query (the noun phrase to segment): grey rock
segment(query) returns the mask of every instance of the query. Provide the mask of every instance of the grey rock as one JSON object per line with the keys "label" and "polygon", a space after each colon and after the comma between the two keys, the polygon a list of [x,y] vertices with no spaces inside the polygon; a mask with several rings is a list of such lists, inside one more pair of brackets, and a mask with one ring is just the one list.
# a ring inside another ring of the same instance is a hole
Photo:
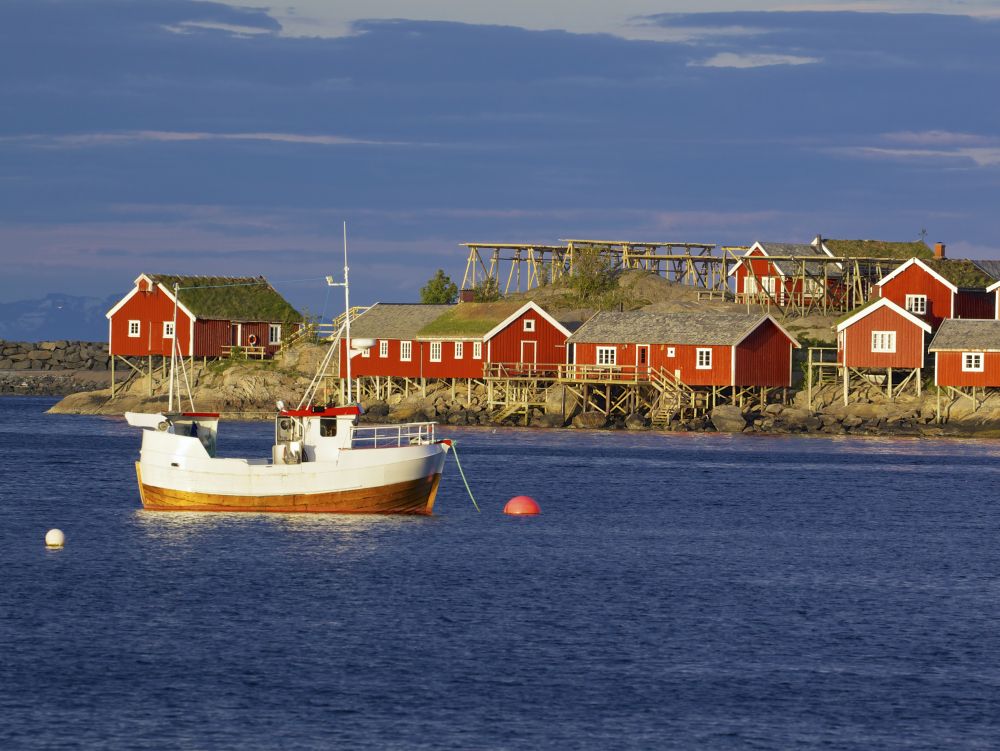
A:
{"label": "grey rock", "polygon": [[734,405],[721,405],[712,410],[711,415],[711,422],[715,429],[719,432],[735,433],[740,432],[746,427],[746,421],[738,407]]}
{"label": "grey rock", "polygon": [[605,427],[607,423],[607,419],[604,414],[595,411],[579,413],[572,421],[574,427],[582,429],[597,429]]}
{"label": "grey rock", "polygon": [[643,430],[649,427],[650,423],[649,419],[644,415],[640,413],[631,413],[625,419],[624,424],[626,429],[631,430]]}

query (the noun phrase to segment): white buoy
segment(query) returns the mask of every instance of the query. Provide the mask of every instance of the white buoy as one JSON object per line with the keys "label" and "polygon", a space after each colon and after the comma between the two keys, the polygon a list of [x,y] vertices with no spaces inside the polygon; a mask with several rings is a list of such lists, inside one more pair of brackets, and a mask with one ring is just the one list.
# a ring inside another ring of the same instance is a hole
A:
{"label": "white buoy", "polygon": [[45,538],[46,546],[50,548],[62,548],[65,541],[65,535],[60,529],[51,529],[46,534]]}

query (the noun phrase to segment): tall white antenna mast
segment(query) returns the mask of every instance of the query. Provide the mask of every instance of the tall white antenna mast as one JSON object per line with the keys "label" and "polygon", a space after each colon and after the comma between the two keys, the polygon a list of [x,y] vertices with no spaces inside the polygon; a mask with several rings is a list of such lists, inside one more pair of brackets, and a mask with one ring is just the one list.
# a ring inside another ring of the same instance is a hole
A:
{"label": "tall white antenna mast", "polygon": [[342,283],[334,282],[332,276],[327,277],[328,286],[344,286],[345,300],[345,331],[346,345],[345,349],[346,359],[346,397],[345,404],[351,404],[353,400],[351,365],[351,350],[352,346],[350,324],[349,277],[347,231],[346,221],[343,222],[344,278]]}

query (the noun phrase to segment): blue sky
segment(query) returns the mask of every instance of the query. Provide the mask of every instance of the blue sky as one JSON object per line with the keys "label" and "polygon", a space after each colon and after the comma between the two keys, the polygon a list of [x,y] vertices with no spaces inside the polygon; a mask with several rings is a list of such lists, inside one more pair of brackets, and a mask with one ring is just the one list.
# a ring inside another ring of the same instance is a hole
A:
{"label": "blue sky", "polygon": [[[139,271],[268,276],[280,282],[339,272],[340,222],[349,221],[355,300],[409,301],[438,266],[460,278],[466,241],[549,242],[568,236],[748,244],[757,239],[804,242],[815,235],[910,240],[925,227],[929,241],[947,241],[951,255],[1000,258],[1000,100],[1000,21],[991,2],[625,2],[527,3],[377,3],[288,3],[275,10],[184,0],[4,1],[0,13],[0,303],[56,292],[103,296],[125,291]],[[316,313],[325,305],[321,284],[277,285]]]}

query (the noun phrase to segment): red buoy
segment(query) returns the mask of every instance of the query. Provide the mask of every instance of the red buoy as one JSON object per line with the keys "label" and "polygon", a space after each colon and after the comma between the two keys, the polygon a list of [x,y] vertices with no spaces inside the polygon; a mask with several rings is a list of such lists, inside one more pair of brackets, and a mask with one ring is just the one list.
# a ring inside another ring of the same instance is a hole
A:
{"label": "red buoy", "polygon": [[540,514],[540,509],[539,505],[533,498],[523,495],[511,498],[504,507],[504,513],[511,515],[536,515]]}

